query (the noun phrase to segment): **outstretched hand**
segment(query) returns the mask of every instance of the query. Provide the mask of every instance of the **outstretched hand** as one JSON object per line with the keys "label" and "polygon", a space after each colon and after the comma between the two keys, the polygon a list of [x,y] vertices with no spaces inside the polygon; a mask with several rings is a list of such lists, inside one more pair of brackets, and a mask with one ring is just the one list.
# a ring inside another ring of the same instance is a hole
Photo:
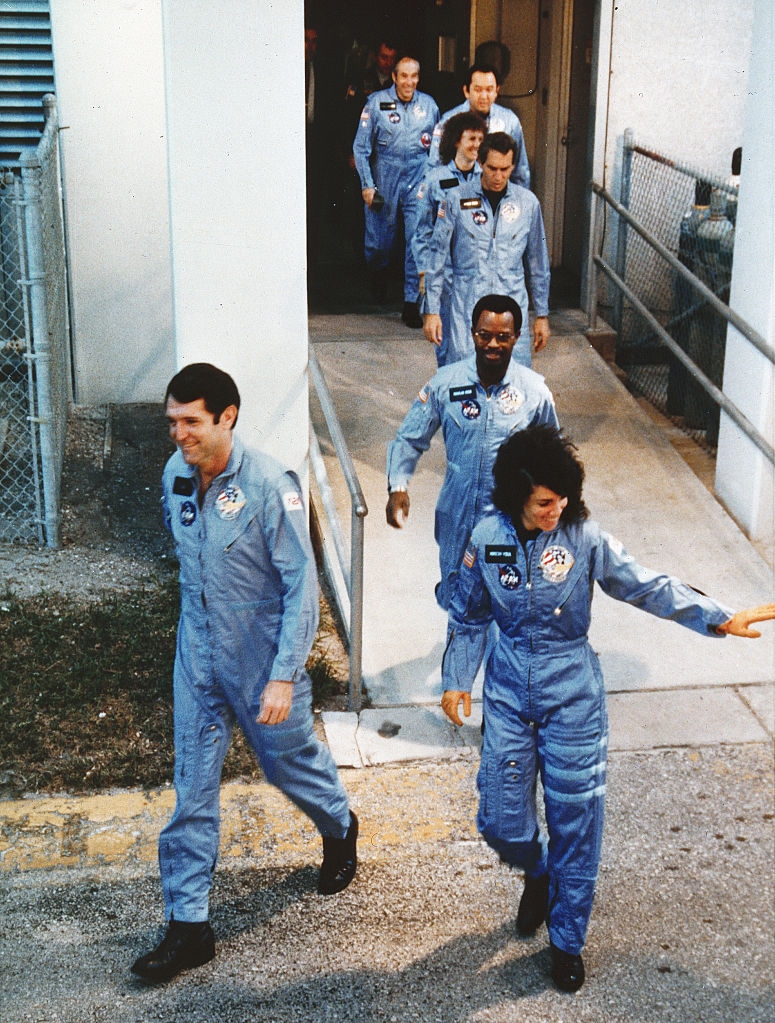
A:
{"label": "outstretched hand", "polygon": [[461,699],[463,704],[463,712],[466,717],[469,717],[471,713],[471,696],[470,692],[458,691],[451,691],[447,690],[442,694],[441,704],[442,708],[449,719],[455,724],[461,726],[463,722],[459,714],[459,706]]}
{"label": "outstretched hand", "polygon": [[775,619],[775,603],[769,603],[737,612],[733,617],[721,625],[717,626],[717,632],[748,638],[757,638],[761,637],[761,632],[750,627],[752,623]]}

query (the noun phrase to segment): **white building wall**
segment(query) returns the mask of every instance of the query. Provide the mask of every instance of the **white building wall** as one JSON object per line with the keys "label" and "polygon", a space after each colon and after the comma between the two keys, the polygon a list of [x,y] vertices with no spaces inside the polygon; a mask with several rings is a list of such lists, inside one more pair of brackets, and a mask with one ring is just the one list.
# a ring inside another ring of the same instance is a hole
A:
{"label": "white building wall", "polygon": [[50,0],[57,100],[59,109],[70,269],[76,402],[84,404],[159,400],[174,367],[161,18],[161,0]]}
{"label": "white building wall", "polygon": [[[727,0],[601,0],[598,105],[607,102],[607,119],[599,105],[595,136],[605,144],[596,148],[595,180],[616,189],[623,132],[632,127],[638,140],[675,159],[724,177],[729,176],[732,151],[741,144],[753,21],[753,2],[731,3]],[[605,167],[599,164],[604,152]]]}
{"label": "white building wall", "polygon": [[213,362],[233,375],[244,398],[238,428],[245,441],[298,468],[305,462],[308,441],[305,166],[303,44],[303,0],[281,4],[268,0],[163,0],[176,360],[176,365],[199,361]]}
{"label": "white building wall", "polygon": [[[775,50],[775,10],[770,0],[756,0],[756,18],[748,101],[746,113],[743,162],[736,228],[737,237],[729,304],[768,342],[771,351],[775,351],[775,148],[772,125],[775,102],[775,84],[772,73],[772,55]],[[722,414],[717,462],[716,494],[747,533],[775,564],[775,468],[729,417]],[[775,448],[775,373],[771,362],[730,326],[728,330],[723,390],[763,436]]]}

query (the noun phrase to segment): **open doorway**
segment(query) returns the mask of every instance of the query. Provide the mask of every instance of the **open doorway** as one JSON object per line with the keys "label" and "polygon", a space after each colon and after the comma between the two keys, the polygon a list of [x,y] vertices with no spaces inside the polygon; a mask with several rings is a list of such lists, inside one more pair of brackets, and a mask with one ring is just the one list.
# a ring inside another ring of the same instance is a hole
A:
{"label": "open doorway", "polygon": [[586,243],[586,193],[588,177],[590,77],[595,0],[498,0],[489,4],[465,0],[305,0],[306,24],[317,28],[316,99],[320,117],[316,130],[317,141],[308,164],[309,305],[312,312],[364,312],[400,308],[403,288],[399,258],[385,305],[375,305],[363,260],[363,216],[359,182],[351,162],[351,148],[363,102],[349,87],[374,60],[380,41],[388,40],[402,53],[412,53],[421,63],[420,89],[433,95],[442,113],[462,101],[462,83],[472,54],[480,44],[496,42],[507,48],[510,60],[498,100],[520,116],[532,173],[532,187],[542,204],[553,271],[552,308],[578,306]]}

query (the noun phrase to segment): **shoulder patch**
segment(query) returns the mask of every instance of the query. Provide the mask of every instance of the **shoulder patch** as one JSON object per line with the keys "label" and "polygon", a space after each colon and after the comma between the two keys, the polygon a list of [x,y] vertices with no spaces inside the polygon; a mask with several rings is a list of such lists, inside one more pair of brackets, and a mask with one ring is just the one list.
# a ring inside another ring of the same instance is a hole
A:
{"label": "shoulder patch", "polygon": [[421,403],[426,404],[430,395],[430,382],[427,382],[423,387],[418,393],[417,398]]}

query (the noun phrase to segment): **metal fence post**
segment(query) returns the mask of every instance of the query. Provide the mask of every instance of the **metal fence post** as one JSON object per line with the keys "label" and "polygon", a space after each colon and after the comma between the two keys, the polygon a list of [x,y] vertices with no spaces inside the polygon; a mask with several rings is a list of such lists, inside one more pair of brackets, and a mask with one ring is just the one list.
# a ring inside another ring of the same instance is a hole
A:
{"label": "metal fence post", "polygon": [[598,273],[595,261],[598,245],[598,196],[594,189],[590,186],[590,226],[587,271],[588,326],[589,330],[593,331],[597,329],[598,300]]}
{"label": "metal fence post", "polygon": [[59,493],[57,464],[58,455],[51,397],[51,342],[48,317],[41,209],[41,162],[36,151],[25,151],[20,155],[27,262],[26,278],[31,316],[31,358],[34,364],[36,385],[36,410],[30,409],[31,419],[38,425],[44,502],[44,519],[46,546],[53,548],[59,547]]}
{"label": "metal fence post", "polygon": [[[634,130],[627,128],[624,134],[624,140],[620,197],[620,204],[628,210],[630,205],[632,174],[632,165],[634,142]],[[623,280],[626,276],[627,240],[628,225],[624,219],[620,217],[618,227],[616,257],[615,265],[617,273]],[[614,325],[618,331],[622,332],[623,308],[623,295],[617,288],[614,298],[613,313]]]}

